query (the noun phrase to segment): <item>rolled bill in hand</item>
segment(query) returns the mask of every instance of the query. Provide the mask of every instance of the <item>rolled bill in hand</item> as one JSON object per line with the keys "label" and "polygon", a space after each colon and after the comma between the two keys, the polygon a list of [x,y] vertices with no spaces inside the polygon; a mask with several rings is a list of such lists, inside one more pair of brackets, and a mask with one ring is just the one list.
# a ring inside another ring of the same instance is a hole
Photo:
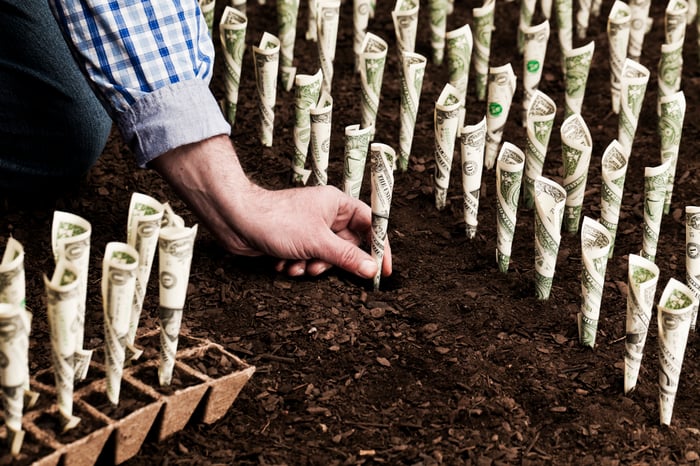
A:
{"label": "rolled bill in hand", "polygon": [[415,127],[417,113],[419,105],[427,59],[422,55],[410,52],[401,52],[400,67],[401,90],[400,103],[400,123],[398,168],[403,172],[407,171]]}
{"label": "rolled bill in hand", "polygon": [[667,161],[660,165],[655,167],[646,167],[644,174],[644,214],[643,237],[642,249],[640,255],[651,261],[655,261],[662,217],[668,178],[671,162]]}
{"label": "rolled bill in hand", "polygon": [[579,340],[582,345],[594,348],[595,344],[606,271],[609,249],[611,245],[611,238],[608,229],[591,218],[586,216],[583,221],[581,232],[582,264],[581,284],[582,296],[581,310],[577,315]]}
{"label": "rolled bill in hand", "polygon": [[[698,299],[700,299],[700,207],[696,206],[685,206],[686,240],[685,268],[686,272],[686,283]],[[691,323],[691,330],[695,331],[698,312],[698,306],[693,311]]]}
{"label": "rolled bill in hand", "polygon": [[447,63],[449,83],[453,85],[459,92],[463,107],[460,112],[458,128],[461,129],[464,124],[464,118],[468,81],[469,70],[473,45],[471,30],[468,24],[466,24],[457,29],[449,31],[445,34]]}
{"label": "rolled bill in hand", "polygon": [[628,290],[626,313],[625,362],[624,377],[624,393],[628,394],[636,387],[649,325],[651,318],[657,284],[660,272],[658,266],[652,262],[636,254],[630,254],[628,261]]}
{"label": "rolled bill in hand", "polygon": [[355,57],[355,69],[359,71],[359,64],[363,41],[367,30],[371,7],[370,4],[370,0],[353,0],[353,50]]}
{"label": "rolled bill in hand", "polygon": [[578,232],[592,151],[592,140],[588,127],[580,114],[573,114],[562,123],[561,130],[562,154],[564,174],[563,181],[563,186],[567,193],[564,221],[564,227],[567,232]]}
{"label": "rolled bill in hand", "polygon": [[698,306],[698,301],[692,291],[683,283],[671,277],[665,288],[657,306],[659,358],[659,404],[660,424],[665,425],[670,425],[685,352],[693,309]]}
{"label": "rolled bill in hand", "polygon": [[211,38],[213,31],[213,24],[215,12],[215,8],[216,0],[199,0],[200,9],[204,17],[209,33]]}
{"label": "rolled bill in hand", "polygon": [[651,0],[629,0],[630,13],[631,17],[631,25],[627,57],[639,63],[643,47],[645,35],[650,25],[651,19],[649,15]]}
{"label": "rolled bill in hand", "polygon": [[388,228],[388,222],[392,198],[394,179],[393,172],[395,164],[395,151],[388,145],[381,143],[372,143],[370,147],[371,161],[371,207],[372,215],[371,254],[378,267],[373,283],[375,291],[379,289],[383,260]]}
{"label": "rolled bill in hand", "polygon": [[346,194],[359,199],[360,195],[370,141],[370,135],[373,127],[361,128],[359,124],[346,126],[345,131],[344,165],[343,178],[343,190]]}
{"label": "rolled bill in hand", "polygon": [[534,207],[534,182],[542,173],[543,167],[556,113],[556,104],[552,99],[538,89],[534,94],[527,111],[526,121],[527,135],[527,142],[525,150],[524,187],[524,205],[528,208]]}
{"label": "rolled bill in hand", "polygon": [[328,168],[331,138],[331,131],[333,100],[330,95],[323,90],[318,103],[314,108],[310,109],[311,131],[310,143],[312,158],[312,184],[318,186],[323,186],[328,184],[327,168]]}
{"label": "rolled bill in hand", "polygon": [[397,46],[400,53],[405,52],[414,53],[417,33],[418,18],[420,3],[416,0],[397,0],[395,7],[392,11],[392,16],[395,32]]}
{"label": "rolled bill in hand", "polygon": [[160,335],[160,361],[158,371],[159,383],[162,387],[170,385],[174,368],[183,310],[188,286],[194,243],[198,226],[189,227],[169,227],[161,229],[159,236],[159,317],[161,330]]}
{"label": "rolled bill in hand", "polygon": [[661,55],[658,65],[658,99],[660,100],[662,97],[671,95],[679,91],[681,86],[682,71],[683,65],[683,39],[674,43],[665,43],[661,45]]}
{"label": "rolled bill in hand", "polygon": [[629,59],[626,59],[623,65],[621,79],[620,110],[618,126],[618,140],[627,153],[631,153],[632,146],[639,120],[639,118],[650,74],[648,69],[639,63]]}
{"label": "rolled bill in hand", "polygon": [[601,163],[602,176],[601,191],[601,206],[600,223],[604,225],[609,231],[611,235],[611,244],[609,257],[613,256],[614,245],[616,236],[628,164],[629,155],[619,143],[617,140],[613,140],[606,149],[603,155]]}
{"label": "rolled bill in hand", "polygon": [[580,0],[578,3],[578,9],[576,13],[576,34],[579,39],[585,39],[587,32],[588,27],[591,14],[591,0]]}
{"label": "rolled bill in hand", "polygon": [[459,92],[448,82],[444,87],[435,105],[434,116],[435,144],[435,169],[434,173],[435,205],[438,210],[442,210],[446,205],[446,200],[454,152],[455,140],[458,130],[458,121],[459,113],[462,103],[459,99]]}
{"label": "rolled bill in hand", "polygon": [[266,32],[262,36],[259,46],[253,46],[256,82],[256,86],[258,94],[258,105],[260,116],[260,140],[263,145],[271,148],[273,140],[276,96],[277,80],[278,76],[280,43],[277,37]]}
{"label": "rolled bill in hand", "polygon": [[668,96],[661,97],[659,103],[659,109],[658,132],[660,137],[661,159],[662,162],[670,161],[669,174],[664,205],[664,214],[670,213],[670,206],[674,184],[680,144],[686,108],[686,101],[683,91],[680,91]]}
{"label": "rolled bill in hand", "polygon": [[519,148],[507,141],[502,146],[496,164],[497,215],[497,244],[496,257],[499,269],[503,274],[508,271],[517,216],[517,211],[525,162],[525,155]]}
{"label": "rolled bill in hand", "polygon": [[295,114],[293,135],[294,143],[294,157],[292,163],[292,183],[295,185],[305,185],[311,172],[311,171],[305,168],[310,140],[310,109],[316,106],[319,100],[322,78],[322,71],[319,69],[317,73],[313,75],[300,74],[295,76]]}
{"label": "rolled bill in hand", "polygon": [[372,33],[368,32],[365,36],[361,49],[359,71],[360,71],[362,95],[361,106],[361,124],[363,128],[372,126],[376,128],[376,117],[378,109],[388,48],[387,44],[383,39]]}
{"label": "rolled bill in hand", "polygon": [[126,345],[135,290],[136,278],[139,261],[138,252],[131,246],[125,243],[111,242],[106,245],[102,266],[102,275],[101,288],[104,314],[106,393],[108,400],[114,405],[118,405],[122,377],[126,354]]}
{"label": "rolled bill in hand", "polygon": [[242,63],[245,47],[245,39],[247,27],[247,18],[245,14],[237,9],[226,5],[219,26],[219,30],[220,38],[224,60],[224,81],[225,91],[224,112],[228,122],[232,125],[235,123]]}
{"label": "rolled bill in hand", "polygon": [[487,81],[489,73],[489,65],[492,33],[494,29],[494,20],[495,0],[484,0],[483,6],[473,9],[474,33],[474,62],[476,89],[476,96],[478,101],[484,101],[487,93]]}
{"label": "rolled bill in hand", "polygon": [[535,180],[535,265],[536,274],[535,285],[537,299],[549,300],[554,275],[561,237],[561,229],[565,204],[566,190],[555,182],[541,176]]}
{"label": "rolled bill in hand", "polygon": [[332,96],[332,83],[334,72],[334,60],[336,52],[337,37],[339,20],[340,0],[316,0],[316,18],[317,42],[321,67],[323,74],[322,89]]}
{"label": "rolled bill in hand", "polygon": [[587,81],[594,52],[595,45],[592,41],[583,46],[573,49],[566,50],[564,54],[565,60],[565,73],[564,77],[565,85],[565,118],[576,113],[581,113],[586,87]]}
{"label": "rolled bill in hand", "polygon": [[621,76],[623,64],[627,56],[631,19],[631,14],[628,4],[620,0],[616,0],[613,4],[612,8],[609,14],[607,25],[607,35],[609,47],[609,59],[611,75],[611,101],[612,109],[615,114],[619,114],[620,108]]}
{"label": "rolled bill in hand", "polygon": [[297,68],[293,66],[294,53],[294,49],[296,38],[296,30],[299,5],[299,0],[280,0],[276,2],[278,26],[278,33],[280,42],[279,73],[280,81],[282,86],[285,91],[290,91],[293,86]]}
{"label": "rolled bill in hand", "polygon": [[74,365],[74,355],[76,351],[76,335],[80,295],[79,288],[79,272],[76,266],[64,258],[60,258],[57,264],[51,279],[44,275],[44,281],[47,297],[47,315],[50,331],[52,363],[54,372],[58,411],[61,418],[60,422],[64,432],[71,429],[77,425],[80,419],[73,415]]}
{"label": "rolled bill in hand", "polygon": [[462,183],[464,199],[464,217],[466,225],[466,234],[469,239],[475,238],[478,222],[477,218],[482,177],[485,144],[486,124],[485,116],[480,122],[475,125],[468,125],[464,127],[460,133]]}
{"label": "rolled bill in hand", "polygon": [[565,53],[573,48],[573,0],[554,0],[556,21],[561,57],[561,63],[562,71],[565,71]]}
{"label": "rolled bill in hand", "polygon": [[527,126],[527,113],[535,93],[538,89],[541,79],[550,31],[549,21],[545,20],[544,22],[533,26],[528,26],[522,29],[524,42],[523,53],[523,107],[522,122],[523,126]]}
{"label": "rolled bill in hand", "polygon": [[445,45],[445,37],[447,21],[448,0],[429,0],[430,28],[431,32],[430,37],[433,64],[437,65],[441,65],[444,59]]}
{"label": "rolled bill in hand", "polygon": [[533,18],[537,0],[522,0],[520,4],[519,21],[517,35],[517,45],[519,53],[523,53],[525,41],[524,38],[524,31],[531,26],[532,18]]}
{"label": "rolled bill in hand", "polygon": [[667,4],[664,17],[664,31],[665,43],[683,42],[685,38],[688,21],[689,6],[687,0],[670,0]]}
{"label": "rolled bill in hand", "polygon": [[498,152],[504,129],[507,121],[516,87],[517,80],[510,63],[502,66],[490,68],[489,77],[487,108],[486,116],[487,120],[487,129],[485,155],[485,166],[489,169],[493,168]]}

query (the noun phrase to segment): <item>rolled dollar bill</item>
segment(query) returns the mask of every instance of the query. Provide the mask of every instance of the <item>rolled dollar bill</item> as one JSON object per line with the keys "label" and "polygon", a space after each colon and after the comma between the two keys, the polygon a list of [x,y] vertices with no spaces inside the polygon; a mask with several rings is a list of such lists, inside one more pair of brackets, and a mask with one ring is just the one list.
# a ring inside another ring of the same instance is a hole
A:
{"label": "rolled dollar bill", "polygon": [[103,304],[105,343],[104,341],[106,382],[106,396],[113,405],[118,405],[126,351],[126,345],[134,296],[137,272],[139,260],[137,251],[131,246],[125,243],[117,242],[111,242],[106,245],[105,253],[103,258],[101,288]]}
{"label": "rolled dollar bill", "polygon": [[447,21],[448,0],[429,0],[430,28],[431,32],[430,39],[432,54],[432,62],[436,65],[441,65],[444,59],[445,47],[445,37]]}
{"label": "rolled dollar bill", "polygon": [[487,92],[487,81],[489,73],[489,65],[492,34],[494,29],[494,22],[495,0],[484,0],[483,6],[473,9],[474,35],[474,57],[473,57],[475,73],[476,96],[478,101],[485,101]]}
{"label": "rolled dollar bill", "polygon": [[[686,240],[685,268],[686,272],[686,283],[698,299],[700,299],[700,206],[685,206]],[[691,323],[691,330],[695,331],[698,312],[698,306],[693,311]]]}
{"label": "rolled dollar bill", "polygon": [[626,59],[623,65],[621,78],[620,111],[618,123],[618,140],[627,153],[631,153],[632,146],[639,120],[639,118],[650,74],[648,69],[639,63],[629,59]]}
{"label": "rolled dollar bill", "polygon": [[487,129],[485,153],[485,166],[489,169],[493,168],[497,156],[505,125],[507,121],[516,87],[517,80],[510,63],[496,67],[491,67],[489,71],[489,78],[488,93],[486,117],[487,121]]}
{"label": "rolled dollar bill", "polygon": [[[388,48],[386,41],[369,31],[365,36],[361,50],[359,70],[360,72],[362,95],[361,106],[361,124],[363,128],[370,127],[376,127],[376,117],[379,105],[385,65]],[[372,139],[374,136],[374,132],[372,132]]]}
{"label": "rolled dollar bill", "polygon": [[522,122],[523,126],[527,126],[527,113],[535,93],[538,89],[541,79],[550,31],[549,21],[547,20],[535,25],[522,28],[524,44],[523,51],[523,107]]}
{"label": "rolled dollar bill", "polygon": [[537,0],[522,0],[520,4],[519,19],[517,35],[517,45],[519,53],[523,53],[525,41],[524,36],[524,31],[531,26],[532,20],[535,10]]}
{"label": "rolled dollar bill", "polygon": [[215,12],[215,8],[216,0],[199,0],[200,9],[204,17],[209,33],[210,37],[212,36],[213,32],[213,25]]}
{"label": "rolled dollar bill", "polygon": [[469,70],[473,45],[471,30],[468,23],[456,29],[449,31],[445,34],[448,75],[448,81],[458,90],[463,106],[460,112],[458,128],[461,129],[464,125],[464,119],[466,98],[468,85],[468,80]]}
{"label": "rolled dollar bill", "polygon": [[393,192],[394,178],[393,172],[396,162],[394,149],[384,143],[372,143],[370,147],[371,181],[371,213],[372,230],[371,239],[371,254],[378,267],[373,283],[375,291],[379,289],[383,260],[388,228],[388,222]]}
{"label": "rolled dollar bill", "polygon": [[573,114],[562,123],[561,130],[562,154],[564,174],[563,181],[563,186],[567,193],[564,220],[564,228],[569,233],[578,232],[592,151],[592,140],[588,127],[580,114]]}
{"label": "rolled dollar bill", "polygon": [[543,16],[547,19],[551,19],[552,7],[552,0],[540,0],[539,4],[541,8]]}
{"label": "rolled dollar bill", "polygon": [[669,174],[664,205],[664,213],[668,214],[670,210],[680,144],[681,139],[686,107],[686,101],[683,91],[679,91],[671,95],[661,97],[659,101],[659,109],[658,132],[660,137],[661,159],[662,162],[670,161]]}
{"label": "rolled dollar bill", "polygon": [[590,68],[595,47],[595,43],[592,41],[581,47],[566,50],[564,54],[565,58],[565,118],[576,113],[581,113]]}
{"label": "rolled dollar bill", "polygon": [[294,53],[294,49],[296,38],[296,30],[299,7],[299,0],[280,0],[276,3],[278,27],[278,34],[280,43],[279,70],[280,83],[285,91],[290,91],[293,86],[297,68],[293,66]]}
{"label": "rolled dollar bill", "polygon": [[616,236],[628,164],[629,155],[619,143],[617,140],[613,140],[608,146],[604,152],[601,163],[602,176],[601,191],[601,204],[600,223],[604,225],[609,231],[611,235],[611,244],[609,257],[613,256],[614,245]]}
{"label": "rolled dollar bill", "polygon": [[658,63],[658,99],[660,100],[662,97],[671,95],[680,90],[681,85],[683,62],[683,39],[674,43],[665,43],[661,45],[661,56]]}
{"label": "rolled dollar bill", "polygon": [[576,34],[579,39],[585,39],[587,32],[589,24],[591,13],[591,4],[592,0],[580,0],[578,3],[578,9],[576,13]]}
{"label": "rolled dollar bill", "polygon": [[308,0],[308,7],[307,30],[305,36],[307,40],[316,41],[318,40],[317,22],[317,18],[318,0]]}
{"label": "rolled dollar bill", "polygon": [[460,133],[462,183],[464,200],[464,217],[466,225],[466,234],[469,239],[474,238],[477,230],[478,220],[479,197],[480,193],[482,178],[486,128],[486,121],[485,116],[478,124],[465,126]]}
{"label": "rolled dollar bill", "polygon": [[51,234],[52,250],[56,264],[62,257],[75,265],[78,271],[79,276],[78,291],[79,295],[78,306],[78,317],[76,323],[78,327],[75,333],[76,341],[76,353],[74,359],[76,380],[82,380],[86,378],[93,351],[84,349],[84,328],[90,253],[91,225],[87,220],[77,215],[62,211],[55,211],[53,216]]}
{"label": "rolled dollar bill", "polygon": [[459,108],[463,105],[459,99],[459,92],[448,82],[444,87],[435,105],[434,116],[435,144],[435,169],[434,173],[435,205],[438,210],[442,210],[446,205],[446,201],[454,152],[455,140],[458,129]]}
{"label": "rolled dollar bill", "polygon": [[79,272],[76,266],[64,258],[60,258],[57,264],[51,279],[44,275],[44,281],[47,297],[47,315],[50,331],[52,362],[54,372],[58,411],[61,418],[60,422],[64,432],[71,429],[77,425],[80,419],[73,415],[74,367],[74,355],[76,351],[76,335],[80,295],[79,288]]}
{"label": "rolled dollar bill", "polygon": [[588,216],[584,216],[581,231],[582,264],[581,285],[582,295],[581,310],[577,316],[579,340],[582,345],[594,348],[596,337],[608,258],[609,249],[611,245],[611,238],[608,229]]}
{"label": "rolled dollar bill", "polygon": [[644,217],[642,249],[640,255],[651,261],[655,261],[662,217],[669,171],[671,162],[667,161],[660,165],[655,167],[645,167],[644,176]]}
{"label": "rolled dollar bill", "polygon": [[184,221],[181,216],[177,215],[172,208],[172,206],[167,202],[163,202],[163,215],[160,227],[162,228],[175,226],[180,227],[184,227]]}
{"label": "rolled dollar bill", "polygon": [[698,4],[697,0],[688,0],[688,14],[687,21],[690,25],[691,24],[696,22],[698,9]]}
{"label": "rolled dollar bill", "polygon": [[624,394],[630,393],[636,386],[652,312],[657,285],[660,272],[656,264],[636,254],[630,254],[628,261],[628,291],[626,313],[625,361],[624,376]]}
{"label": "rolled dollar bill", "polygon": [[229,2],[230,6],[238,10],[244,14],[246,14],[247,8],[247,0],[229,0]]}
{"label": "rolled dollar bill", "polygon": [[331,131],[333,100],[329,94],[324,91],[322,91],[318,104],[310,110],[310,126],[311,130],[310,143],[310,147],[312,158],[312,184],[317,186],[328,185],[328,180],[327,172],[329,159],[331,137]]}
{"label": "rolled dollar bill", "polygon": [[323,78],[322,83],[322,89],[332,96],[332,83],[334,72],[334,61],[336,50],[338,28],[339,20],[340,0],[316,0],[316,20],[317,40],[319,55]]}
{"label": "rolled dollar bill", "polygon": [[698,301],[692,291],[683,283],[671,277],[665,288],[657,307],[659,359],[659,404],[660,424],[665,425],[670,425],[688,337],[693,308],[697,306]]}
{"label": "rolled dollar bill", "polygon": [[642,52],[645,36],[648,29],[651,19],[649,15],[651,0],[629,0],[628,4],[630,8],[631,22],[630,35],[629,40],[627,57],[634,61],[639,62]]}
{"label": "rolled dollar bill", "polygon": [[316,74],[312,75],[300,74],[295,76],[295,112],[293,136],[294,142],[294,157],[292,163],[292,183],[296,185],[305,185],[311,172],[311,171],[305,168],[310,140],[310,109],[316,106],[319,99],[322,80],[322,71],[319,69]]}
{"label": "rolled dollar bill", "polygon": [[159,236],[159,302],[160,338],[160,359],[158,371],[159,382],[160,386],[169,386],[171,382],[174,368],[183,310],[188,286],[194,243],[198,227],[194,225],[193,227],[169,227],[161,229]]}
{"label": "rolled dollar bill", "polygon": [[550,295],[561,238],[561,229],[565,205],[566,191],[557,183],[540,175],[535,181],[535,230],[535,287],[536,295],[539,300],[548,300]]}
{"label": "rolled dollar bill", "polygon": [[277,82],[278,76],[280,43],[277,37],[265,31],[258,46],[253,46],[253,51],[255,68],[256,84],[258,96],[258,105],[260,116],[260,140],[263,145],[267,147],[271,147],[273,142],[274,124]]}
{"label": "rolled dollar bill", "polygon": [[565,53],[573,48],[573,0],[554,0],[555,13],[558,36],[560,48],[562,72],[563,70],[565,73]]}
{"label": "rolled dollar bill", "polygon": [[616,0],[613,5],[609,14],[607,25],[607,35],[609,47],[609,58],[611,77],[611,101],[612,109],[615,114],[619,114],[620,108],[621,76],[623,64],[627,56],[631,21],[631,14],[628,4],[620,0]]}
{"label": "rolled dollar bill", "polygon": [[395,32],[397,45],[399,53],[406,52],[415,53],[415,47],[417,32],[418,19],[420,3],[415,0],[397,0],[395,7],[392,11],[392,16]]}
{"label": "rolled dollar bill", "polygon": [[233,125],[235,121],[237,106],[242,63],[245,47],[245,39],[247,27],[247,18],[245,14],[239,10],[230,6],[226,6],[220,21],[219,30],[222,52],[224,60],[224,83],[225,89],[224,112],[228,122]]}
{"label": "rolled dollar bill", "polygon": [[505,274],[508,270],[512,248],[513,239],[516,225],[517,211],[525,162],[525,155],[518,147],[506,141],[502,146],[496,164],[497,215],[497,241],[496,258],[500,271]]}
{"label": "rolled dollar bill", "polygon": [[683,42],[685,39],[686,30],[688,22],[688,18],[689,6],[687,1],[683,0],[670,0],[667,4],[664,17],[664,31],[665,43]]}
{"label": "rolled dollar bill", "polygon": [[591,2],[591,6],[590,10],[592,18],[593,17],[598,17],[600,14],[600,12],[602,4],[602,0],[592,0]]}
{"label": "rolled dollar bill", "polygon": [[411,150],[420,98],[422,90],[424,75],[427,62],[426,57],[416,53],[401,51],[400,68],[401,89],[400,102],[400,118],[399,149],[398,168],[404,173],[407,169]]}
{"label": "rolled dollar bill", "polygon": [[360,195],[370,141],[370,135],[373,127],[361,128],[359,124],[346,126],[345,131],[344,165],[343,178],[343,189],[345,193],[355,198],[359,198]]}
{"label": "rolled dollar bill", "polygon": [[556,104],[551,98],[541,91],[537,90],[534,94],[527,111],[526,121],[527,135],[527,143],[525,149],[524,188],[524,205],[528,208],[534,207],[534,182],[542,173],[543,167],[556,113]]}
{"label": "rolled dollar bill", "polygon": [[371,6],[370,5],[370,0],[353,0],[353,49],[355,57],[355,69],[359,72],[360,55],[365,34],[366,34],[369,20]]}

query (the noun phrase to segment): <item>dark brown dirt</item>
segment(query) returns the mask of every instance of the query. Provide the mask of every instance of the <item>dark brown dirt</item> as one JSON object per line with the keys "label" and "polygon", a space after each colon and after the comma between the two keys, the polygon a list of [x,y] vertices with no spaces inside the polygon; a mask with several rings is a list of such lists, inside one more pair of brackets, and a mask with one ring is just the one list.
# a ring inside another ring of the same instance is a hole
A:
{"label": "dark brown dirt", "polygon": [[[652,322],[637,391],[623,396],[624,329],[628,254],[639,252],[642,242],[643,168],[660,164],[655,108],[657,96],[656,71],[662,39],[664,2],[653,2],[653,27],[646,37],[641,62],[652,71],[628,172],[614,259],[608,263],[596,348],[592,351],[579,345],[575,317],[581,304],[579,235],[563,235],[550,300],[537,301],[534,288],[533,213],[520,210],[509,273],[499,273],[496,262],[495,171],[484,171],[477,237],[465,239],[460,186],[454,169],[446,211],[435,210],[432,186],[434,136],[432,116],[434,102],[447,79],[445,65],[428,64],[409,171],[397,173],[389,228],[395,271],[375,293],[370,282],[334,270],[319,278],[293,279],[274,273],[271,260],[233,257],[224,253],[207,232],[200,233],[193,262],[183,332],[213,340],[258,368],[226,416],[213,425],[193,424],[164,442],[148,442],[128,464],[451,464],[652,464],[697,463],[700,451],[698,335],[690,335],[671,427],[658,425],[657,326]],[[102,347],[98,267],[107,241],[124,240],[128,201],[135,190],[172,203],[190,225],[196,220],[154,173],[136,169],[128,150],[115,137],[85,182],[68,195],[31,207],[9,199],[4,205],[0,237],[15,236],[26,248],[27,302],[34,313],[31,360],[34,372],[50,365],[42,274],[53,271],[49,234],[53,208],[84,215],[94,226],[86,343],[91,348]],[[292,148],[293,93],[278,90],[274,147],[262,148],[257,139],[258,118],[250,47],[267,31],[276,32],[275,2],[248,4],[249,24],[238,120],[232,136],[248,174],[259,183],[274,189],[288,186]],[[697,146],[700,130],[697,32],[692,24],[686,37],[683,84],[688,103],[671,213],[663,218],[657,263],[662,270],[657,295],[670,277],[685,280],[683,208],[698,203]],[[617,135],[617,116],[610,112],[609,73],[605,25],[611,2],[605,2],[600,17],[592,19],[587,39],[597,43],[582,113],[595,141],[583,214],[598,218],[600,198],[600,159],[605,148]],[[360,122],[359,77],[352,72],[352,1],[342,6],[333,91],[333,134],[329,184],[341,183],[344,126]],[[398,71],[390,2],[381,2],[368,28],[390,43],[375,139],[398,148]],[[562,170],[559,127],[563,119],[564,93],[554,24],[541,89],[555,100],[559,108],[543,173],[561,182]],[[518,76],[522,76],[522,60],[515,48],[518,4],[498,1],[491,65],[511,63]],[[303,39],[306,23],[306,2],[301,7],[295,56],[300,73],[312,74],[318,69],[316,45]],[[525,131],[520,124],[522,85],[520,80],[503,139],[524,148]],[[417,51],[430,58],[428,4],[422,3]],[[478,2],[458,3],[448,22],[448,30],[472,22],[471,12]],[[153,329],[157,324],[157,291],[152,281],[141,326]],[[467,124],[482,119],[486,104],[475,101],[473,69],[467,105]],[[220,75],[211,85],[222,96]],[[369,184],[361,196],[369,201]]]}

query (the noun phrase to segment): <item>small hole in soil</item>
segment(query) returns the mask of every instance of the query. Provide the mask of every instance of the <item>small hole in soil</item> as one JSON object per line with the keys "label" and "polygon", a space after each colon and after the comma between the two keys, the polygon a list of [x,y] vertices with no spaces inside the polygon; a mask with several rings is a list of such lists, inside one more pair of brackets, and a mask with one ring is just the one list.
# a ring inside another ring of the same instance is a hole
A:
{"label": "small hole in soil", "polygon": [[84,400],[107,416],[113,419],[118,420],[123,418],[154,401],[153,397],[139,390],[123,380],[121,386],[118,405],[116,406],[111,403],[107,397],[104,386],[97,388],[83,397]]}
{"label": "small hole in soil", "polygon": [[200,384],[204,381],[188,373],[180,368],[176,365],[173,371],[171,383],[169,386],[161,386],[159,382],[158,373],[158,365],[154,366],[144,366],[140,368],[131,375],[145,384],[152,387],[160,393],[167,395],[171,395],[177,391],[183,389]]}

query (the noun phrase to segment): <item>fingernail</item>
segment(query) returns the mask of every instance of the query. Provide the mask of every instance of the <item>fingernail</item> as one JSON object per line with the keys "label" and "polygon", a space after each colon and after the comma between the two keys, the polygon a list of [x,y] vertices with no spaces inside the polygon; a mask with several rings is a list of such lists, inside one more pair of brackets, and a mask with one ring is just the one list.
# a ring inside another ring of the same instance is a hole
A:
{"label": "fingernail", "polygon": [[365,278],[374,278],[377,268],[377,266],[373,260],[364,260],[360,265],[357,272],[359,275]]}

